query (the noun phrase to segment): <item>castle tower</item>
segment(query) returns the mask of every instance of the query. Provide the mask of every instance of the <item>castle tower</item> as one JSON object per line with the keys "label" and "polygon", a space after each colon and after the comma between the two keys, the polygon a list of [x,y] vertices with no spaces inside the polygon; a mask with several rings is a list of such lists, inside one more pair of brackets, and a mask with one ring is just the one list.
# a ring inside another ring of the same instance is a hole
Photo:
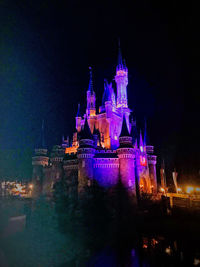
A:
{"label": "castle tower", "polygon": [[92,69],[90,66],[89,70],[90,68],[90,77],[89,86],[87,92],[87,109],[86,111],[87,117],[94,116],[96,115],[96,106],[94,105],[96,105],[95,101],[96,103],[96,98],[95,93],[93,89],[93,80],[92,73]]}
{"label": "castle tower", "polygon": [[152,193],[157,193],[157,176],[156,172],[157,156],[152,154],[154,153],[154,146],[148,146],[150,145],[146,146],[147,156],[149,171],[150,180],[151,184],[151,189]]}
{"label": "castle tower", "polygon": [[93,159],[95,151],[94,146],[93,136],[92,136],[88,123],[87,119],[86,117],[84,127],[80,134],[80,144],[78,150],[78,192],[81,193],[84,189],[84,187],[91,184],[93,179]]}
{"label": "castle tower", "polygon": [[78,104],[78,108],[76,118],[76,129],[79,133],[81,130],[81,121],[80,108],[80,104]]}
{"label": "castle tower", "polygon": [[123,116],[123,120],[121,133],[119,139],[120,146],[117,150],[117,152],[119,159],[119,173],[121,181],[124,186],[128,191],[130,193],[134,196],[136,201],[136,194],[135,173],[135,151],[132,144],[132,138],[130,135],[128,130],[126,121],[125,116]]}
{"label": "castle tower", "polygon": [[145,154],[146,152],[148,165],[149,172],[150,184],[151,184],[150,189],[151,193],[157,193],[157,183],[156,166],[157,163],[156,158],[157,158],[154,154],[153,156],[154,150],[154,146],[147,145],[149,142],[147,132],[147,128],[146,121],[145,122],[144,137],[144,141],[143,145]]}
{"label": "castle tower", "polygon": [[117,108],[128,108],[127,92],[128,78],[128,70],[126,66],[125,61],[123,63],[122,59],[122,55],[121,52],[120,43],[119,43],[118,62],[118,64],[116,70],[115,80],[117,87]]}
{"label": "castle tower", "polygon": [[44,167],[48,165],[49,159],[49,158],[47,155],[47,149],[45,145],[44,138],[44,120],[42,123],[41,135],[41,139],[38,145],[38,148],[35,149],[35,152],[33,157],[32,158],[32,164],[33,168],[32,177],[33,188],[32,195],[33,197],[37,197],[42,193],[43,189],[44,170]]}

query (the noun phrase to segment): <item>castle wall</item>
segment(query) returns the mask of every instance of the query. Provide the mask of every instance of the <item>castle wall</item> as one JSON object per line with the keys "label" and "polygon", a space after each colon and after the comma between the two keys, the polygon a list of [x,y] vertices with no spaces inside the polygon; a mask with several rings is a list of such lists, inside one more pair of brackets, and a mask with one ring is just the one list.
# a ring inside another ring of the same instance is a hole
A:
{"label": "castle wall", "polygon": [[105,187],[110,187],[116,185],[118,181],[119,177],[119,160],[118,158],[112,159],[114,158],[97,158],[99,159],[94,159],[94,165],[93,163],[94,173],[94,178],[98,183],[100,186]]}
{"label": "castle wall", "polygon": [[66,181],[67,187],[67,193],[70,194],[77,195],[78,177],[78,161],[77,159],[75,160],[65,161],[64,164],[64,180]]}
{"label": "castle wall", "polygon": [[39,196],[42,192],[43,188],[43,184],[44,176],[43,165],[33,165],[32,183],[33,185],[32,196],[35,197]]}
{"label": "castle wall", "polygon": [[53,165],[45,167],[44,170],[43,190],[43,193],[47,195],[52,195],[53,185],[63,177],[63,171],[62,162],[57,162],[53,164]]}
{"label": "castle wall", "polygon": [[130,155],[128,155],[124,154],[126,155],[121,155],[119,156],[120,170],[120,176],[122,183],[123,184],[125,188],[129,189],[135,193],[136,188],[135,185],[135,168],[134,159],[135,155],[134,154]]}

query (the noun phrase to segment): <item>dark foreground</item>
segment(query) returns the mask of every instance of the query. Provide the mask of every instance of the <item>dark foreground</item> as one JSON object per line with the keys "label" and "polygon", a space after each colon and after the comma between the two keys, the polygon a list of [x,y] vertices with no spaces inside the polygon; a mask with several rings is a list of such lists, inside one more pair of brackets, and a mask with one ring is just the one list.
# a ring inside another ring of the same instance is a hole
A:
{"label": "dark foreground", "polygon": [[[52,266],[59,267],[70,266],[132,266],[136,267],[157,266],[200,266],[200,214],[191,210],[180,210],[168,211],[165,201],[155,202],[141,199],[138,208],[133,205],[123,188],[119,188],[109,193],[97,188],[88,188],[80,201],[74,196],[67,197],[57,186],[52,201],[43,197],[34,201],[30,199],[23,200],[7,198],[1,200],[0,212],[1,217],[0,228],[0,266],[19,267],[45,267]],[[26,219],[20,217],[17,223],[8,222],[8,218],[26,214]]]}

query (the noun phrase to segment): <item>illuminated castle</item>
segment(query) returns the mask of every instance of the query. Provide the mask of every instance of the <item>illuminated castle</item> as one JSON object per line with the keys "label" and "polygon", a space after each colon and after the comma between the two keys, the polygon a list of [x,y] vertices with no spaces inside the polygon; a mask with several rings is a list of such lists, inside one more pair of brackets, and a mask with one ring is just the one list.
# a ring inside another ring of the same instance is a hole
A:
{"label": "illuminated castle", "polygon": [[50,154],[43,145],[35,150],[35,154],[32,159],[33,171],[33,180],[35,191],[42,192],[48,195],[52,190],[54,183],[62,178],[65,179],[72,189],[80,193],[86,186],[90,186],[95,180],[101,186],[109,188],[117,184],[120,179],[125,188],[134,195],[136,195],[136,176],[140,191],[148,193],[157,193],[156,164],[156,156],[153,155],[154,147],[146,143],[146,129],[143,138],[140,130],[139,136],[136,126],[136,122],[130,119],[130,115],[131,111],[128,106],[127,88],[128,82],[128,70],[125,63],[122,59],[120,48],[119,47],[118,63],[116,70],[115,80],[117,90],[116,95],[111,83],[104,81],[104,90],[102,100],[102,104],[99,108],[99,112],[97,114],[96,97],[93,85],[92,69],[90,67],[90,77],[89,86],[87,92],[87,105],[85,114],[81,117],[79,104],[77,114],[75,118],[76,124],[76,131],[73,135],[72,145],[69,145],[69,139],[63,141],[61,145],[54,146]]}

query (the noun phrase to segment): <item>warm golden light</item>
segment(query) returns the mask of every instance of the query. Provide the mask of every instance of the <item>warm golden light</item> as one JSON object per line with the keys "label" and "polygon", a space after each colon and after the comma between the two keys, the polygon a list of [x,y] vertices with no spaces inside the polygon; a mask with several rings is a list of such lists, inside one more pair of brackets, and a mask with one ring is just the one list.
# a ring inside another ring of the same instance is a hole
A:
{"label": "warm golden light", "polygon": [[162,192],[165,192],[165,189],[164,188],[160,188],[161,193]]}
{"label": "warm golden light", "polygon": [[29,188],[32,189],[33,187],[32,183],[31,185],[30,183]]}
{"label": "warm golden light", "polygon": [[77,150],[78,146],[74,146],[76,147],[69,147],[65,148],[65,154],[68,154],[77,153]]}
{"label": "warm golden light", "polygon": [[171,253],[171,248],[169,247],[168,246],[165,250],[165,251],[169,256]]}
{"label": "warm golden light", "polygon": [[186,190],[186,192],[190,194],[194,189],[194,187],[188,186]]}
{"label": "warm golden light", "polygon": [[181,188],[177,188],[177,192],[179,193],[183,190]]}

